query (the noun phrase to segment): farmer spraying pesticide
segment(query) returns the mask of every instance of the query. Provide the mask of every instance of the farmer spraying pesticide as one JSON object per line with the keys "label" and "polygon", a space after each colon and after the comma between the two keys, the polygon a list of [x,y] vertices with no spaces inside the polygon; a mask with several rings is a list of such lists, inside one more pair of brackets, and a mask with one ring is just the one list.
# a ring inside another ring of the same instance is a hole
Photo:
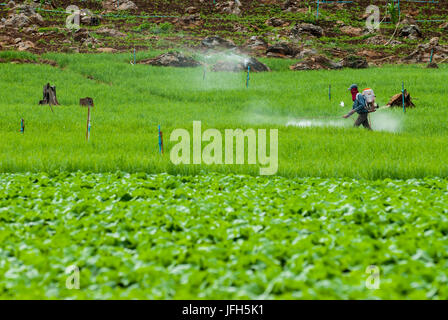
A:
{"label": "farmer spraying pesticide", "polygon": [[362,94],[358,92],[358,87],[356,84],[352,84],[349,89],[351,93],[353,102],[353,106],[351,111],[347,114],[342,117],[344,118],[348,118],[356,112],[358,113],[358,117],[353,125],[356,127],[360,126],[362,124],[366,129],[372,130],[369,121],[368,117],[368,113],[376,111],[375,96],[373,90],[369,88],[365,89]]}

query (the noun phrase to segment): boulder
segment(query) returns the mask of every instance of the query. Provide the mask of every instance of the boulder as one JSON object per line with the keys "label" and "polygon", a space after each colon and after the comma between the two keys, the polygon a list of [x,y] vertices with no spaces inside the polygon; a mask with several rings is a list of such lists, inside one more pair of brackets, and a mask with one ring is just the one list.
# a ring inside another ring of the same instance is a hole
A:
{"label": "boulder", "polygon": [[212,68],[213,71],[223,71],[232,72],[247,71],[250,65],[250,72],[263,72],[270,71],[269,67],[252,57],[247,58],[239,56],[237,56],[231,59],[223,61],[218,61]]}
{"label": "boulder", "polygon": [[238,17],[241,13],[241,2],[238,0],[234,0],[232,1],[223,1],[217,2],[216,6],[215,6],[217,10],[223,13],[230,14],[238,15]]}
{"label": "boulder", "polygon": [[130,1],[126,1],[122,3],[120,1],[120,4],[118,8],[119,11],[127,11],[138,10],[138,8],[136,4],[134,2]]}
{"label": "boulder", "polygon": [[402,27],[399,32],[399,36],[402,37],[406,37],[413,40],[424,37],[420,29],[417,25],[411,25]]}
{"label": "boulder", "polygon": [[368,68],[368,63],[365,57],[359,56],[349,55],[342,60],[342,66],[345,67],[356,69]]}
{"label": "boulder", "polygon": [[184,67],[196,67],[201,65],[200,63],[192,58],[185,55],[179,52],[170,51],[170,52],[160,55],[155,58],[142,60],[137,63],[143,64],[147,64],[155,66]]}
{"label": "boulder", "polygon": [[310,56],[306,58],[302,61],[290,66],[290,69],[295,71],[300,70],[313,70],[324,69],[328,70],[333,69],[339,69],[343,66],[339,63],[336,63],[324,56],[320,55],[313,55],[315,56]]}
{"label": "boulder", "polygon": [[303,23],[301,24],[297,24],[293,27],[291,31],[293,36],[297,37],[301,37],[304,34],[306,34],[314,36],[319,37],[323,36],[324,32],[322,28],[319,26],[307,23]]}
{"label": "boulder", "polygon": [[17,28],[22,28],[31,24],[31,20],[25,14],[21,13],[19,14],[15,14],[5,21],[5,26]]}
{"label": "boulder", "polygon": [[202,46],[203,46],[210,49],[224,48],[226,49],[235,48],[236,46],[233,41],[221,38],[222,37],[216,36],[208,36],[201,41]]}
{"label": "boulder", "polygon": [[282,41],[282,42],[277,43],[269,46],[268,47],[266,51],[267,56],[272,57],[282,57],[280,58],[289,57],[293,57],[299,52],[299,48],[292,44],[287,42]]}

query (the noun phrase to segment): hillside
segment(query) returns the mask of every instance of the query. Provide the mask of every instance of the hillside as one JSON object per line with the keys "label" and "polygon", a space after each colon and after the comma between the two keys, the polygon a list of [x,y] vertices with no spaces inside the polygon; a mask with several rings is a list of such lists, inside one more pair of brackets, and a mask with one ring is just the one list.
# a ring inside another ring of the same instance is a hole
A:
{"label": "hillside", "polygon": [[[132,52],[134,48],[138,51],[149,49],[165,50],[170,49],[204,49],[204,44],[200,42],[206,37],[216,35],[236,45],[240,51],[257,56],[300,59],[321,54],[331,59],[337,59],[353,55],[365,57],[370,64],[395,63],[399,62],[428,63],[432,50],[434,62],[441,62],[448,58],[448,24],[445,20],[448,15],[448,0],[429,3],[401,1],[398,15],[398,6],[393,11],[386,1],[374,1],[380,10],[381,25],[377,32],[369,33],[366,24],[366,8],[372,2],[363,0],[350,3],[320,3],[318,17],[316,1],[241,0],[240,2],[214,0],[171,1],[163,0],[145,1],[137,0],[133,1],[43,1],[9,1],[1,5],[0,40],[0,49],[26,51],[40,53],[51,51],[66,52]],[[73,32],[65,26],[67,17],[65,10],[70,5],[75,5],[82,9],[90,9],[91,15],[82,16],[80,30]],[[399,21],[397,27],[393,22]],[[425,47],[417,47],[425,43]]]}

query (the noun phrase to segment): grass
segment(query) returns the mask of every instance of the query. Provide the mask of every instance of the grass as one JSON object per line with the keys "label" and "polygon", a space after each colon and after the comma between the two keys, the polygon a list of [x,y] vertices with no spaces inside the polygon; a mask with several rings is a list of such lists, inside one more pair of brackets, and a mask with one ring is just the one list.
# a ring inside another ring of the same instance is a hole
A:
{"label": "grass", "polygon": [[[131,54],[64,54],[50,53],[42,57],[59,62],[59,66],[0,64],[0,89],[2,93],[0,107],[3,112],[0,122],[0,172],[83,171],[104,172],[120,170],[131,172],[162,172],[190,174],[206,171],[235,172],[258,175],[258,165],[212,166],[203,165],[175,166],[170,162],[169,151],[173,144],[169,142],[170,133],[177,128],[191,129],[193,120],[201,120],[203,128],[231,129],[238,128],[279,128],[279,175],[290,177],[348,177],[374,179],[435,176],[444,177],[448,175],[447,126],[443,116],[447,111],[445,78],[447,67],[443,64],[439,70],[428,70],[419,65],[405,66],[390,66],[358,70],[293,72],[287,69],[293,60],[263,59],[274,71],[269,73],[252,73],[249,88],[245,88],[245,73],[221,73],[207,72],[204,82],[202,68],[183,69],[130,65]],[[352,120],[344,120],[340,117],[349,110],[351,103],[347,88],[353,81],[361,87],[374,87],[379,104],[383,106],[392,95],[400,92],[402,80],[418,106],[404,115],[400,109],[382,111],[372,116],[373,124],[381,124],[386,117],[401,125],[397,132],[372,132],[351,128]],[[302,128],[286,126],[289,119],[322,117],[342,121],[344,127]],[[48,106],[39,106],[43,85],[48,82],[57,86],[59,105],[52,114]],[[86,96],[94,98],[91,141],[85,142],[86,110],[78,105],[79,99]],[[160,123],[164,133],[166,154],[162,156],[158,154],[157,127]],[[138,52],[137,60],[153,55],[157,52]],[[25,135],[19,133],[21,117],[26,120]],[[332,102],[328,98],[328,84],[332,84]],[[345,101],[346,108],[339,107],[339,101]]]}

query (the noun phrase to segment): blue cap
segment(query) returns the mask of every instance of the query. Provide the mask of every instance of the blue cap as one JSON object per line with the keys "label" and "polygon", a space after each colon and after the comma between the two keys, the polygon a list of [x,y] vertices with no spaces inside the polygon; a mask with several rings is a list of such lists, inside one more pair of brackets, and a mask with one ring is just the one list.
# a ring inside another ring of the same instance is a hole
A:
{"label": "blue cap", "polygon": [[350,90],[351,90],[355,88],[358,89],[358,88],[357,84],[353,84],[347,89]]}

